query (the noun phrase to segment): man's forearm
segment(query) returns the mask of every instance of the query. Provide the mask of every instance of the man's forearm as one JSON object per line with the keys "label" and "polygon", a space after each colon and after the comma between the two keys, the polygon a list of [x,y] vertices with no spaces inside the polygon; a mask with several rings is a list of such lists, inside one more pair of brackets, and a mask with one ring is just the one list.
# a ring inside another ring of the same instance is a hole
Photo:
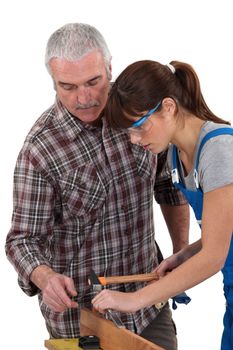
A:
{"label": "man's forearm", "polygon": [[43,289],[46,285],[48,281],[48,277],[55,273],[49,266],[45,265],[40,265],[33,270],[30,276],[30,280],[40,289],[43,290]]}
{"label": "man's forearm", "polygon": [[170,206],[172,205],[166,205],[162,204],[164,205],[160,205],[170,236],[173,244],[173,253],[175,253],[186,246],[189,241],[189,224],[190,220],[189,211],[189,204]]}

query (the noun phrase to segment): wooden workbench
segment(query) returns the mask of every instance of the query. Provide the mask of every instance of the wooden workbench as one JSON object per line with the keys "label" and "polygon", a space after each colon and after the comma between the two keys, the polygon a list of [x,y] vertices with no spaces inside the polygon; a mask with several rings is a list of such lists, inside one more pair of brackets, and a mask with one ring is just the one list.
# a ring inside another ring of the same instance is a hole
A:
{"label": "wooden workbench", "polygon": [[[157,345],[137,335],[126,329],[121,329],[116,327],[113,322],[102,317],[98,314],[88,309],[81,309],[80,330],[81,336],[89,335],[93,335],[97,336],[100,340],[100,345],[102,350],[165,350]],[[78,339],[51,339],[45,341],[45,347],[50,350],[77,350],[81,349],[78,345]]]}

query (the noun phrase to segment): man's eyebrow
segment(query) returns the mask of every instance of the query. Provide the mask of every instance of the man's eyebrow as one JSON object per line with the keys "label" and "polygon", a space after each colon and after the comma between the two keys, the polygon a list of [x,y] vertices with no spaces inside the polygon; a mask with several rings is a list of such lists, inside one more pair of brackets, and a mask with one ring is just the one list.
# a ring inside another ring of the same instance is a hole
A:
{"label": "man's eyebrow", "polygon": [[[71,86],[78,86],[77,84],[73,83],[66,82],[60,81],[58,81],[58,84],[61,85],[66,86],[64,85]],[[91,82],[95,80],[99,79],[103,76],[102,75],[98,75],[96,76],[95,76],[87,80],[86,82]]]}
{"label": "man's eyebrow", "polygon": [[64,85],[62,86],[67,85],[72,86],[76,86],[76,84],[72,83],[65,82],[61,81],[58,81],[59,86],[60,85]]}
{"label": "man's eyebrow", "polygon": [[93,81],[97,79],[99,79],[103,76],[102,75],[98,75],[88,80],[88,82]]}

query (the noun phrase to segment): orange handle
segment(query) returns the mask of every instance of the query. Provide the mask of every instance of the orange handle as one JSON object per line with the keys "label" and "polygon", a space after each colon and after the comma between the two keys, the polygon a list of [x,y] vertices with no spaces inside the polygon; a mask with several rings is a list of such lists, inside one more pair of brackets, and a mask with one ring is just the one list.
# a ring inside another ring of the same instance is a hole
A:
{"label": "orange handle", "polygon": [[155,272],[151,273],[134,275],[119,276],[103,277],[98,277],[99,280],[102,285],[113,284],[121,283],[140,282],[148,282],[154,280],[158,280],[159,278],[158,274]]}

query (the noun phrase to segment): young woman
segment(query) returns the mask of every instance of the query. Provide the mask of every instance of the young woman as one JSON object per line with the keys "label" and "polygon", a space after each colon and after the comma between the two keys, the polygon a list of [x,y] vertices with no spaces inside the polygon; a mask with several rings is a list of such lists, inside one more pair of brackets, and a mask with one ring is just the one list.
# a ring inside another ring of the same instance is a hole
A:
{"label": "young woman", "polygon": [[233,350],[233,244],[231,240],[233,229],[233,130],[227,122],[213,114],[203,98],[198,77],[192,67],[185,63],[174,61],[167,65],[152,61],[140,61],[130,65],[120,74],[112,88],[106,110],[106,116],[111,126],[115,128],[125,128],[128,132],[132,143],[136,144],[156,154],[165,150],[169,147],[168,154],[168,160],[174,185],[182,190],[193,209],[197,220],[201,228],[201,238],[194,243],[163,261],[157,270],[163,278],[134,293],[123,293],[107,290],[102,291],[93,300],[94,307],[101,312],[109,308],[125,312],[133,312],[144,307],[161,302],[202,282],[222,269],[224,280],[224,291],[227,302],[226,311],[224,318],[224,330],[221,349]]}

